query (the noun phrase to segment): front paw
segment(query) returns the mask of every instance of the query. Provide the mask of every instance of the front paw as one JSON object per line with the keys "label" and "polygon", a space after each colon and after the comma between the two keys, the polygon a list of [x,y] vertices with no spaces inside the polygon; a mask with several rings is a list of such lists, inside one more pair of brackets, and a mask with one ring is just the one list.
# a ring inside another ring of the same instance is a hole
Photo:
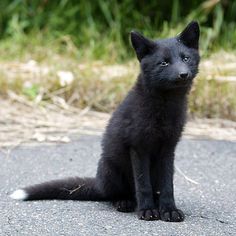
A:
{"label": "front paw", "polygon": [[176,208],[171,208],[167,209],[160,209],[159,214],[160,212],[160,218],[162,221],[173,222],[180,222],[184,221],[184,213],[180,210]]}
{"label": "front paw", "polygon": [[149,221],[155,220],[159,220],[160,219],[159,214],[157,209],[143,209],[144,210],[140,210],[138,213],[138,215],[139,219]]}

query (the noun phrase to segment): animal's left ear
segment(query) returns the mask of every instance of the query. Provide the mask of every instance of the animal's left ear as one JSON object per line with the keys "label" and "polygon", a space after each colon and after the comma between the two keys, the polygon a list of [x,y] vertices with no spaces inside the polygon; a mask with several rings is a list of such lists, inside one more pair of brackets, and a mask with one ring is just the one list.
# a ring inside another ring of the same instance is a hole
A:
{"label": "animal's left ear", "polygon": [[185,45],[190,48],[193,48],[198,50],[199,44],[199,39],[200,33],[199,24],[195,21],[191,21],[187,26],[178,37],[179,40]]}

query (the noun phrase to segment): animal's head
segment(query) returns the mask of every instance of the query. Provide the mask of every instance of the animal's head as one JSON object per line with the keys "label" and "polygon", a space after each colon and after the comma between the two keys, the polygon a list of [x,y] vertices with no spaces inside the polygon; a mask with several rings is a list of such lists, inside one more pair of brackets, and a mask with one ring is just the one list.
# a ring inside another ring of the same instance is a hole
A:
{"label": "animal's head", "polygon": [[180,34],[173,38],[169,38],[161,40],[153,41],[143,36],[139,33],[132,31],[131,34],[131,42],[136,52],[137,57],[140,63],[142,75],[145,85],[151,88],[170,89],[180,87],[187,87],[191,85],[193,79],[196,75],[198,71],[198,66],[200,58],[198,50],[199,44],[199,26],[197,22],[190,22],[187,26]]}

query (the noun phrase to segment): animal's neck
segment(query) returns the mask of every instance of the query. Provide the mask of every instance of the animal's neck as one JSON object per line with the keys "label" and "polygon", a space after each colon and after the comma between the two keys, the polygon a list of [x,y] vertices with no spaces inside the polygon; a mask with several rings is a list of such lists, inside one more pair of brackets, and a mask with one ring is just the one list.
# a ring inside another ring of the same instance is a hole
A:
{"label": "animal's neck", "polygon": [[190,87],[181,87],[168,89],[156,88],[149,88],[146,86],[145,85],[143,81],[142,74],[140,74],[134,88],[138,94],[145,98],[145,97],[149,99],[152,98],[151,100],[154,102],[158,100],[162,100],[167,102],[170,101],[186,101],[188,93],[190,89]]}

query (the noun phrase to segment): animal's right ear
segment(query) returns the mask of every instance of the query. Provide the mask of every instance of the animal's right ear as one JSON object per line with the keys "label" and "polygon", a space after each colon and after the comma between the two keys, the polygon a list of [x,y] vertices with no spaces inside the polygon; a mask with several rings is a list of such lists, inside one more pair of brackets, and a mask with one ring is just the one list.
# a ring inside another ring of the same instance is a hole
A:
{"label": "animal's right ear", "polygon": [[143,57],[144,57],[149,54],[153,52],[153,51],[156,46],[156,45],[153,41],[149,39],[144,37],[144,36],[137,32],[133,31],[132,30],[130,34],[131,40],[131,42],[134,49],[135,49],[138,60],[141,61]]}
{"label": "animal's right ear", "polygon": [[199,44],[199,39],[200,33],[199,24],[195,21],[191,21],[187,26],[178,37],[178,38],[182,43],[188,47],[193,48],[198,50]]}

